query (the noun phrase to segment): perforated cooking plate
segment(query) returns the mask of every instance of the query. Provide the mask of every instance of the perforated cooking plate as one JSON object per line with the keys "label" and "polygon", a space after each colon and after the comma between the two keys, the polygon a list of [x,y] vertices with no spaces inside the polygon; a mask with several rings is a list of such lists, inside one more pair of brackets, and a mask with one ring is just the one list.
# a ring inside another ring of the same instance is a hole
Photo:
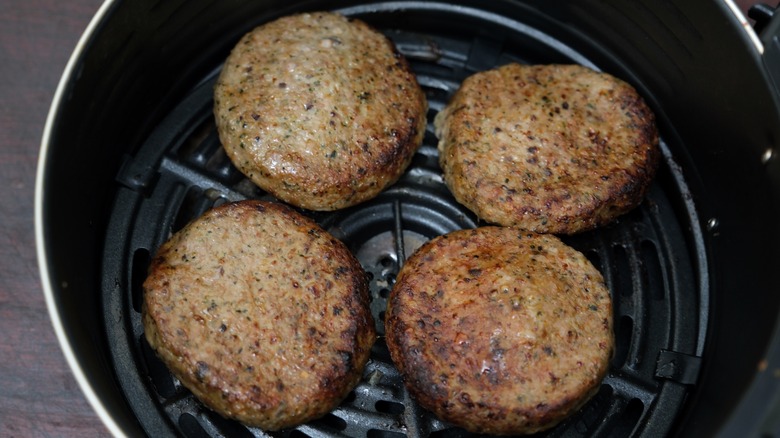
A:
{"label": "perforated cooking plate", "polygon": [[[599,230],[564,239],[585,254],[603,273],[614,300],[616,351],[610,370],[597,395],[573,416],[543,436],[661,436],[672,428],[690,389],[697,383],[706,325],[708,284],[702,253],[703,243],[684,179],[670,152],[662,127],[662,145],[665,161],[646,199],[638,209]],[[249,198],[272,199],[236,171],[220,146],[212,116],[214,72],[188,94],[135,152],[128,155],[116,178],[115,200],[105,240],[102,293],[106,331],[120,388],[144,429],[152,436],[179,434],[187,436],[258,436],[264,432],[225,419],[203,407],[167,370],[145,342],[141,320],[141,287],[154,251],[174,232],[207,209],[225,202]],[[428,239],[453,230],[484,225],[454,200],[442,180],[431,121],[467,75],[508,62],[537,63],[568,62],[600,67],[585,56],[528,25],[474,9],[439,6],[400,11],[391,3],[340,10],[345,14],[361,17],[387,34],[410,61],[429,100],[428,125],[424,143],[401,180],[372,201],[344,210],[330,213],[304,212],[348,245],[370,275],[371,305],[379,334],[384,335],[383,319],[386,300],[402,260]],[[368,437],[413,436],[465,436],[469,434],[439,420],[415,404],[408,396],[380,335],[360,383],[339,407],[323,418],[273,436],[363,436]],[[470,23],[489,32],[477,37],[448,34],[446,22]],[[427,32],[424,26],[404,27],[404,23],[425,23],[427,19],[434,23]]]}

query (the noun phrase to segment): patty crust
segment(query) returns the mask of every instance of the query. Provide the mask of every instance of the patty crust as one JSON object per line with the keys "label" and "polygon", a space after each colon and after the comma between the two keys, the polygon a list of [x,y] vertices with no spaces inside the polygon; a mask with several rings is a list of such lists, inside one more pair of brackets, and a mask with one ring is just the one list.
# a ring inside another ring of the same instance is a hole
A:
{"label": "patty crust", "polygon": [[207,406],[226,417],[268,430],[276,430],[316,418],[334,409],[359,381],[375,338],[375,327],[369,308],[366,273],[345,246],[312,221],[282,204],[258,201],[240,201],[211,209],[172,236],[156,253],[143,286],[142,320],[147,341],[182,384]]}
{"label": "patty crust", "polygon": [[634,208],[641,202],[656,172],[660,156],[655,116],[634,88],[618,78],[577,65],[523,65],[513,63],[472,75],[466,79],[448,104],[435,118],[440,163],[446,183],[458,201],[489,222],[544,233],[572,234],[601,226]]}
{"label": "patty crust", "polygon": [[581,253],[567,245],[554,235],[533,233],[510,227],[487,227],[456,231],[433,239],[422,246],[404,263],[389,297],[386,313],[386,340],[392,358],[412,396],[424,407],[443,419],[472,432],[503,435],[533,433],[550,428],[580,408],[597,390],[608,369],[614,347],[611,297],[600,273]]}
{"label": "patty crust", "polygon": [[371,198],[396,181],[408,166],[422,141],[426,125],[427,100],[406,60],[389,39],[362,21],[327,12],[313,12],[286,16],[258,27],[245,35],[232,50],[216,82],[214,93],[214,111],[219,137],[227,154],[236,167],[258,186],[285,202],[310,210],[333,210],[347,207]]}

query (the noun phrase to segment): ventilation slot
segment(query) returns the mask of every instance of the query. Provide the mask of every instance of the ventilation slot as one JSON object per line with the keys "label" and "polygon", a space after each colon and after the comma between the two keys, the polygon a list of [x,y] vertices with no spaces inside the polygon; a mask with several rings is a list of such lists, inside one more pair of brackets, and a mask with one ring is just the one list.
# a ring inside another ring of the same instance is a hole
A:
{"label": "ventilation slot", "polygon": [[198,421],[193,415],[187,413],[183,413],[179,418],[179,426],[183,434],[189,438],[206,438],[211,437],[203,428]]}
{"label": "ventilation slot", "polygon": [[641,245],[642,260],[644,268],[642,277],[643,287],[648,294],[655,300],[665,300],[666,283],[659,257],[654,243],[650,241],[643,241]]}
{"label": "ventilation slot", "polygon": [[133,257],[131,271],[131,285],[132,305],[135,312],[141,312],[143,297],[143,284],[148,274],[148,269],[151,262],[151,258],[149,250],[145,248],[139,248],[134,252]]}
{"label": "ventilation slot", "polygon": [[615,353],[612,362],[613,367],[620,368],[624,365],[629,352],[634,332],[634,327],[633,320],[630,316],[623,315],[616,321],[615,330]]}

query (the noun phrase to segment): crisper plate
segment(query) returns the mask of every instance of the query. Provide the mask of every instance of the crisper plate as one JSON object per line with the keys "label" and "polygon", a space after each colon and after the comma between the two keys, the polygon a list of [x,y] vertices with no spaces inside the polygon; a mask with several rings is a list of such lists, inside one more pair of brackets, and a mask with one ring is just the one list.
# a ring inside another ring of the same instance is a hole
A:
{"label": "crisper plate", "polygon": [[[523,23],[472,9],[443,5],[400,9],[393,2],[348,8],[340,12],[362,18],[387,34],[407,57],[429,101],[428,124],[424,142],[406,173],[397,183],[372,200],[344,210],[326,213],[304,212],[347,245],[370,275],[371,306],[379,336],[361,382],[340,406],[321,419],[271,436],[464,437],[472,435],[439,420],[412,401],[391,361],[384,341],[383,312],[401,262],[425,241],[443,233],[484,224],[454,199],[442,181],[432,122],[465,77],[472,73],[509,62],[534,63],[569,62],[599,68],[578,52]],[[670,430],[690,388],[697,383],[700,365],[699,352],[706,315],[699,310],[706,301],[707,285],[699,279],[706,270],[694,256],[702,245],[698,236],[683,177],[671,157],[662,132],[662,146],[666,160],[641,207],[598,230],[563,239],[582,252],[602,271],[613,298],[617,350],[599,392],[577,413],[541,436],[661,436]],[[191,91],[157,127],[138,150],[128,155],[116,178],[115,198],[105,239],[102,294],[106,330],[119,385],[140,423],[150,436],[265,436],[262,431],[225,419],[207,409],[169,373],[145,342],[141,320],[141,287],[154,251],[174,232],[206,210],[224,202],[250,198],[273,199],[249,181],[229,161],[219,142],[212,114],[212,88],[218,69]],[[471,26],[492,31],[461,35],[447,31],[449,22],[455,27]],[[421,31],[419,23],[431,22],[429,31]]]}

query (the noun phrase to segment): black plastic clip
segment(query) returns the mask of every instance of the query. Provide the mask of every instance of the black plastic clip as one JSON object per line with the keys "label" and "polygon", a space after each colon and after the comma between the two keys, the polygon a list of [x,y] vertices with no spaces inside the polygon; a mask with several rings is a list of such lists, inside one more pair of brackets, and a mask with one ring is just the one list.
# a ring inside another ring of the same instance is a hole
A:
{"label": "black plastic clip", "polygon": [[770,22],[777,8],[763,3],[758,3],[750,7],[747,12],[748,17],[755,21],[753,28],[757,34],[760,34]]}
{"label": "black plastic clip", "polygon": [[158,171],[146,164],[141,164],[128,155],[125,155],[119,171],[116,177],[116,181],[120,184],[132,190],[146,195],[151,191],[159,176]]}
{"label": "black plastic clip", "polygon": [[701,357],[691,355],[683,353],[665,350],[661,350],[659,353],[656,366],[655,376],[661,378],[675,381],[682,384],[691,385],[697,382],[700,371],[702,359]]}

